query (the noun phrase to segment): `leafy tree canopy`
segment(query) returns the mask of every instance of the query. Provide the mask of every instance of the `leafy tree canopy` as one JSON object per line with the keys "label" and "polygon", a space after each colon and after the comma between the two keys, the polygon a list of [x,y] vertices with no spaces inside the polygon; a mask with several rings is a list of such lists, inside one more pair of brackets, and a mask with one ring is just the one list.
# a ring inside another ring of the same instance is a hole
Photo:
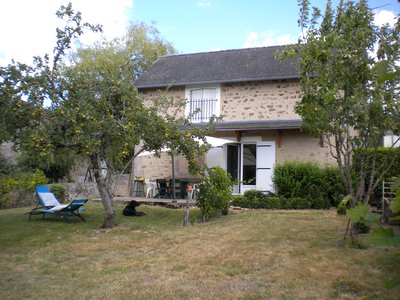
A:
{"label": "leafy tree canopy", "polygon": [[[383,136],[390,130],[399,136],[400,127],[399,69],[400,25],[399,19],[394,27],[387,25],[380,27],[374,25],[374,11],[369,8],[366,0],[361,0],[357,2],[341,0],[335,10],[329,0],[323,15],[317,7],[311,10],[309,0],[299,1],[300,7],[299,24],[303,31],[303,35],[296,46],[287,49],[283,56],[297,54],[299,58],[299,68],[303,97],[294,109],[303,118],[303,126],[313,135],[323,137],[330,147],[332,156],[336,159],[341,177],[351,198],[350,202],[353,208],[359,203],[367,205],[372,192],[396,158],[392,157],[387,165],[377,165],[377,150],[381,145]],[[368,155],[361,149],[372,149],[373,155]],[[359,169],[355,170],[355,161]]]}
{"label": "leafy tree canopy", "polygon": [[[75,12],[70,4],[58,10],[57,15],[66,19],[67,26],[62,30],[57,29],[58,42],[54,50],[53,61],[47,55],[42,58],[36,57],[32,66],[15,63],[1,69],[2,83],[1,94],[6,101],[21,103],[21,97],[28,98],[21,106],[28,115],[15,129],[19,149],[31,153],[38,153],[43,159],[56,160],[58,155],[67,154],[77,158],[88,158],[96,180],[105,211],[104,227],[112,227],[115,223],[115,213],[112,206],[111,179],[111,172],[117,161],[126,159],[138,145],[147,150],[159,150],[166,145],[187,156],[192,170],[197,170],[195,156],[207,148],[198,144],[192,137],[204,138],[207,129],[194,129],[186,118],[167,108],[176,107],[182,109],[183,102],[178,103],[161,95],[155,102],[145,105],[143,98],[138,96],[134,84],[134,79],[159,56],[175,52],[171,44],[161,39],[156,29],[142,24],[133,24],[124,37],[110,41],[102,41],[88,48],[80,49],[72,54],[69,61],[64,60],[72,40],[82,34],[84,29],[99,31],[101,27],[83,23],[79,12]],[[43,108],[45,102],[50,104]]]}

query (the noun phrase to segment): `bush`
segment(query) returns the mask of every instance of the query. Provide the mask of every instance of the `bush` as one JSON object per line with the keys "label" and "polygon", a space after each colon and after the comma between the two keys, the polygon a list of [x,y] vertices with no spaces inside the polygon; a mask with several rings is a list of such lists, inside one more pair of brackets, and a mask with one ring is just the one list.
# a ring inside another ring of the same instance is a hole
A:
{"label": "bush", "polygon": [[281,208],[284,209],[306,209],[310,208],[310,204],[308,200],[303,198],[297,197],[294,197],[290,198],[281,198]]}
{"label": "bush", "polygon": [[59,184],[55,184],[50,187],[50,190],[60,202],[61,203],[65,202],[66,198],[66,190],[65,186]]}
{"label": "bush", "polygon": [[9,193],[2,194],[0,197],[0,209],[4,209],[11,208],[16,206],[15,204],[17,197],[14,192],[7,192]]}
{"label": "bush", "polygon": [[316,209],[328,209],[331,207],[331,203],[327,197],[324,197],[321,196],[311,199],[311,208]]}
{"label": "bush", "polygon": [[[383,180],[387,181],[391,181],[391,178],[399,176],[400,172],[400,155],[397,150],[397,148],[386,148],[382,147],[377,149],[377,153],[372,149],[359,149],[355,150],[353,156],[353,160],[355,163],[354,167],[355,171],[354,174],[358,174],[361,170],[361,161],[365,158],[367,161],[372,159],[375,154],[376,156],[376,166],[382,165],[383,169],[387,169],[388,164],[394,157],[395,159],[393,164],[385,174]],[[379,207],[381,206],[382,192],[382,187],[378,184],[374,191],[374,195],[372,195],[370,202],[371,204]],[[370,168],[371,164],[368,164],[366,172],[365,181],[366,186],[368,187],[368,181],[370,177]]]}
{"label": "bush", "polygon": [[244,193],[244,196],[234,196],[234,200],[232,201],[232,205],[248,208],[259,209],[306,209],[311,207],[309,201],[306,199],[297,197],[287,198],[277,197],[270,193],[264,194],[263,192],[255,190],[249,190]]}
{"label": "bush", "polygon": [[[390,178],[398,176],[400,173],[400,163],[399,154],[396,148],[386,148],[382,147],[377,149],[377,153],[376,164],[378,166],[382,164],[386,168],[388,163],[394,158],[396,158],[393,164],[389,170],[385,175],[386,180]],[[369,156],[372,158],[375,154],[374,149],[359,149],[354,151],[353,159],[355,163],[355,169],[357,174],[361,167],[359,163],[362,160],[358,158],[365,156]],[[366,178],[370,178],[369,177],[370,170],[367,170],[367,174]]]}
{"label": "bush", "polygon": [[247,200],[247,207],[250,208],[266,208],[265,201],[266,197],[267,198],[263,193],[263,192],[255,190],[249,190],[244,193],[244,196]]}
{"label": "bush", "polygon": [[287,162],[283,164],[275,167],[273,179],[276,193],[280,196],[286,198],[297,197],[306,198],[310,198],[310,196],[315,196],[323,191],[320,190],[322,182],[320,168],[316,164],[308,162]]}
{"label": "bush", "polygon": [[232,198],[231,205],[241,207],[248,207],[247,204],[247,198],[241,195],[234,195]]}
{"label": "bush", "polygon": [[340,202],[347,194],[343,183],[339,175],[339,172],[337,167],[328,166],[321,169],[323,181],[323,187],[325,196],[330,202],[330,206],[337,207]]}
{"label": "bush", "polygon": [[230,203],[232,197],[231,190],[233,183],[229,174],[224,170],[220,167],[215,167],[209,169],[199,185],[199,190],[197,198],[197,204],[202,212],[203,220],[204,221],[212,214],[218,211],[226,213]]}
{"label": "bush", "polygon": [[282,209],[282,199],[278,197],[274,196],[271,196],[266,198],[266,207],[264,208],[271,209]]}
{"label": "bush", "polygon": [[311,203],[311,207],[316,208],[328,208],[332,205],[337,205],[345,194],[344,187],[339,176],[337,168],[333,167],[321,167],[314,163],[308,162],[286,162],[275,167],[273,179],[275,190],[278,196],[288,199],[291,198],[298,198],[307,199]]}
{"label": "bush", "polygon": [[34,187],[37,185],[41,185],[47,183],[47,179],[44,175],[42,171],[36,169],[36,173],[16,173],[9,175],[0,175],[0,208],[8,208],[27,205],[33,200]]}

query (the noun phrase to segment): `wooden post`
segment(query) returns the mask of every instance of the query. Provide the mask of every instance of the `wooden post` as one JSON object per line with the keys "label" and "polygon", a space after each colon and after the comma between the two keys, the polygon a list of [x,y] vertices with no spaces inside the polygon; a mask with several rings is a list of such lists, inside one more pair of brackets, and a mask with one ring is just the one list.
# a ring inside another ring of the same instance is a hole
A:
{"label": "wooden post", "polygon": [[277,131],[276,129],[276,135],[277,147],[280,148],[281,148],[282,144],[282,130],[278,129]]}
{"label": "wooden post", "polygon": [[234,132],[236,137],[237,142],[240,142],[241,140],[241,131],[236,131]]}

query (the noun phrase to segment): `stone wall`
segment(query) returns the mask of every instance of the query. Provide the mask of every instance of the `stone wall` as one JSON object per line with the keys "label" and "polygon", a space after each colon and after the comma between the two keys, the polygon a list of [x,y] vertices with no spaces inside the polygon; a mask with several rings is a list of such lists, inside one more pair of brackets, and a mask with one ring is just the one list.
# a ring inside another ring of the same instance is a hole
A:
{"label": "stone wall", "polygon": [[328,144],[321,144],[320,139],[312,137],[304,131],[296,130],[288,130],[286,131],[282,131],[281,148],[276,147],[276,157],[277,163],[281,163],[285,161],[310,161],[318,163],[322,165],[334,165],[336,162],[330,154],[330,150]]}
{"label": "stone wall", "polygon": [[4,157],[10,164],[15,164],[17,163],[17,159],[20,155],[20,153],[14,151],[13,146],[14,145],[10,142],[5,142],[0,144],[0,155]]}
{"label": "stone wall", "polygon": [[[173,88],[169,88],[166,90],[155,89],[151,89],[141,90],[139,94],[145,98],[145,106],[150,107],[155,99],[165,96],[169,99],[173,100],[174,101],[180,101],[185,99],[185,87],[171,87]],[[184,110],[183,108],[178,111],[178,116],[183,116],[184,114]],[[175,109],[172,108],[168,110],[168,113],[173,114],[177,113]]]}
{"label": "stone wall", "polygon": [[[220,110],[224,121],[244,120],[287,119],[296,119],[300,118],[294,111],[295,102],[301,99],[301,91],[299,82],[296,80],[276,80],[274,81],[262,81],[221,84],[221,97]],[[162,91],[154,89],[143,90],[139,93],[145,97],[148,106],[159,95],[163,93],[175,100],[185,98],[185,87],[173,87],[166,91]]]}
{"label": "stone wall", "polygon": [[225,84],[221,85],[221,112],[225,121],[244,120],[289,119],[297,119],[301,118],[294,112],[294,105],[301,97],[301,92],[299,82],[294,80],[290,81],[270,81],[248,82]]}
{"label": "stone wall", "polygon": [[[172,178],[172,160],[170,155],[166,151],[158,158],[152,155],[140,156],[135,159],[135,164],[134,173],[136,177],[143,177],[151,179],[167,179]],[[178,178],[194,178],[188,171],[188,164],[184,156],[176,155],[174,160],[175,164],[174,163],[175,177]]]}
{"label": "stone wall", "polygon": [[[75,199],[88,199],[99,198],[100,196],[97,188],[97,184],[94,182],[78,182],[74,183],[59,183],[65,186],[68,196],[70,200]],[[129,196],[129,182],[130,174],[124,174],[119,177],[116,186],[114,184],[113,187],[115,186],[115,190],[113,191],[115,196]],[[113,179],[116,180],[117,176]]]}

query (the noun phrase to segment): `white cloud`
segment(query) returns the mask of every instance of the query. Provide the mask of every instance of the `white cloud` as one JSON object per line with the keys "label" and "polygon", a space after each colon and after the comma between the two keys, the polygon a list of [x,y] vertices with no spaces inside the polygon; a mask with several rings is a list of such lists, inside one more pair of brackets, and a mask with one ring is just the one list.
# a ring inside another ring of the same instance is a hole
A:
{"label": "white cloud", "polygon": [[385,24],[389,24],[390,26],[394,26],[397,20],[397,17],[395,13],[391,11],[385,10],[380,10],[379,12],[374,15],[374,24],[377,26],[381,26]]}
{"label": "white cloud", "polygon": [[197,6],[202,8],[206,8],[211,6],[211,3],[210,2],[206,2],[200,1],[201,2],[197,2]]}
{"label": "white cloud", "polygon": [[254,32],[250,32],[247,36],[242,48],[259,47],[278,45],[284,45],[298,42],[297,41],[297,38],[293,37],[290,33],[279,35],[276,31],[272,30],[268,30],[261,33]]}
{"label": "white cloud", "polygon": [[[26,62],[30,63],[33,56],[51,52],[56,43],[56,26],[63,26],[62,22],[54,15],[61,5],[66,5],[71,2],[74,9],[81,12],[83,20],[86,22],[103,25],[104,36],[110,38],[118,36],[124,33],[129,22],[129,11],[133,5],[133,0],[105,0],[101,1],[95,0],[16,0],[12,1],[0,1],[0,34],[1,38],[0,53],[0,65],[4,65],[10,62],[13,58],[18,61]],[[101,37],[99,34],[85,33],[80,40],[84,44],[90,44]]]}

